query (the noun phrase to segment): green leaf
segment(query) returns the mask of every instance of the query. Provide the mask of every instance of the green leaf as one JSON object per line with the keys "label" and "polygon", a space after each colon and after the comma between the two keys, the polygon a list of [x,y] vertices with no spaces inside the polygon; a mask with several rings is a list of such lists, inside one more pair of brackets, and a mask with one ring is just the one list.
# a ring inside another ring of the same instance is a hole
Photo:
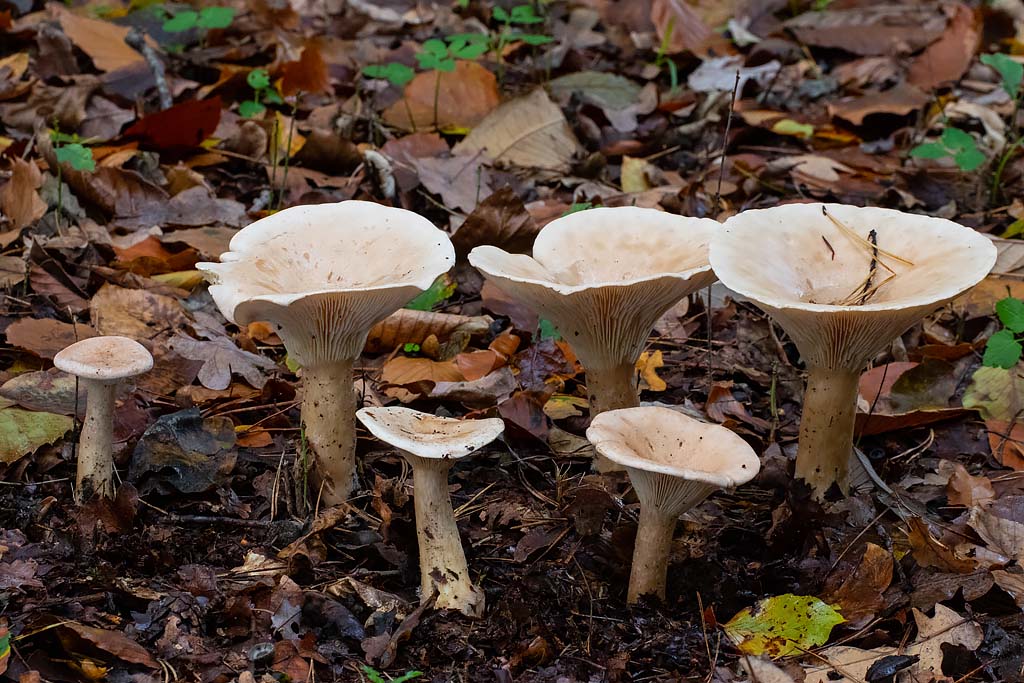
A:
{"label": "green leaf", "polygon": [[815,597],[786,594],[761,600],[752,608],[747,608],[738,613],[722,628],[739,649],[746,654],[755,655],[767,654],[773,658],[802,653],[827,642],[833,627],[845,621],[837,609]]}
{"label": "green leaf", "polygon": [[810,124],[800,123],[794,120],[788,118],[779,120],[773,125],[771,130],[777,134],[794,136],[808,139],[814,136],[814,127]]}
{"label": "green leaf", "polygon": [[6,408],[0,411],[0,463],[10,464],[24,455],[31,453],[43,445],[53,443],[73,428],[72,417],[44,412],[36,412],[15,408]]}
{"label": "green leaf", "polygon": [[432,285],[407,304],[405,308],[422,311],[428,311],[433,310],[434,306],[446,300],[454,293],[457,283],[450,279],[448,275],[444,274],[436,279]]}
{"label": "green leaf", "polygon": [[1007,297],[997,302],[995,306],[996,313],[1003,326],[1015,333],[1020,333],[1024,332],[1024,301],[1014,297]]}
{"label": "green leaf", "polygon": [[982,419],[1012,422],[1020,418],[1019,412],[1024,398],[1024,376],[1015,370],[984,365],[976,369],[962,399],[963,408],[978,410]]}
{"label": "green leaf", "polygon": [[55,153],[58,162],[69,164],[74,170],[91,172],[95,171],[95,162],[91,152],[88,148],[79,143],[72,143],[56,148]]}
{"label": "green leaf", "polygon": [[413,342],[408,342],[403,345],[403,352],[408,354],[417,353],[421,350],[421,345]]}
{"label": "green leaf", "polygon": [[245,118],[250,118],[258,115],[262,113],[266,110],[265,106],[259,102],[252,100],[248,100],[241,103],[239,107],[239,114]]}
{"label": "green leaf", "polygon": [[961,170],[966,172],[975,170],[985,163],[987,159],[983,152],[975,148],[962,150],[956,153],[953,158],[955,163]]}
{"label": "green leaf", "polygon": [[302,368],[301,364],[297,361],[290,355],[286,354],[285,361],[284,360],[285,365],[290,372],[294,374],[298,372]]}
{"label": "green leaf", "polygon": [[439,71],[445,72],[447,73],[454,72],[456,68],[456,64],[455,59],[451,58],[447,58],[445,59],[439,60],[434,68]]}
{"label": "green leaf", "polygon": [[560,340],[562,337],[551,321],[541,318],[538,323],[538,336],[540,340],[549,339]]}
{"label": "green leaf", "polygon": [[385,679],[382,676],[377,670],[367,665],[362,665],[362,671],[370,683],[386,683]]}
{"label": "green leaf", "polygon": [[589,209],[593,208],[593,204],[590,202],[581,202],[577,203],[573,203],[568,210],[563,213],[562,216],[570,215],[570,214]]}
{"label": "green leaf", "polygon": [[429,39],[423,43],[421,51],[439,58],[443,58],[448,56],[448,47],[443,40],[436,39]]}
{"label": "green leaf", "polygon": [[467,33],[449,36],[447,39],[449,43],[449,50],[451,55],[460,59],[474,59],[486,53],[490,48],[489,37],[483,34]]}
{"label": "green leaf", "polygon": [[541,23],[545,20],[536,14],[532,5],[520,5],[512,8],[511,15],[511,22],[519,24],[534,24]]}
{"label": "green leaf", "polygon": [[235,11],[234,7],[214,6],[203,8],[199,15],[198,22],[198,26],[205,29],[221,29],[228,28],[231,24],[235,15]]}
{"label": "green leaf", "polygon": [[992,335],[988,340],[983,357],[983,365],[987,367],[1009,369],[1014,367],[1019,361],[1024,350],[1021,344],[1015,338],[1013,332],[1008,329],[1003,329]]}
{"label": "green leaf", "polygon": [[952,151],[960,151],[977,148],[973,137],[968,133],[960,129],[953,127],[947,127],[943,132],[940,138],[941,144]]}
{"label": "green leaf", "polygon": [[932,159],[940,159],[949,156],[949,151],[941,144],[936,141],[931,143],[923,143],[913,148],[910,152],[910,156],[915,158]]}
{"label": "green leaf", "polygon": [[262,92],[263,102],[271,104],[283,104],[284,102],[277,90],[273,88],[268,88]]}
{"label": "green leaf", "polygon": [[189,10],[179,12],[170,19],[166,20],[163,24],[162,27],[165,32],[174,33],[184,32],[196,27],[199,16],[197,12]]}
{"label": "green leaf", "polygon": [[499,6],[495,6],[492,11],[492,17],[496,20],[504,23],[508,23],[511,21],[511,17],[503,7]]}
{"label": "green leaf", "polygon": [[363,68],[362,72],[366,77],[384,79],[396,86],[403,86],[414,78],[415,74],[415,70],[410,67],[400,63],[394,62],[382,65],[371,65]]}
{"label": "green leaf", "polygon": [[269,75],[265,69],[254,69],[248,73],[246,80],[249,86],[255,90],[263,90],[269,87],[270,83]]}
{"label": "green leaf", "polygon": [[1017,97],[1022,79],[1024,79],[1024,66],[1006,54],[1000,53],[982,55],[980,58],[981,62],[995,69],[1000,75],[1002,79],[1002,87],[1013,100]]}
{"label": "green leaf", "polygon": [[545,35],[535,34],[520,34],[515,38],[529,45],[540,45],[553,42],[553,38]]}
{"label": "green leaf", "polygon": [[406,683],[409,681],[422,676],[423,672],[413,670],[415,671],[409,671],[402,675],[396,678],[392,679],[391,683]]}
{"label": "green leaf", "polygon": [[1005,229],[999,236],[1000,237],[1006,239],[1014,237],[1024,233],[1024,219],[1018,218]]}

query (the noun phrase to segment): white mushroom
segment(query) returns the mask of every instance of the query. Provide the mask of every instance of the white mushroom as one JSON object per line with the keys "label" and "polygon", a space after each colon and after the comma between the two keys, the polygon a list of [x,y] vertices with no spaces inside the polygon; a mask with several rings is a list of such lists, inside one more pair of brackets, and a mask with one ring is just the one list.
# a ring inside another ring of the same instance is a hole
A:
{"label": "white mushroom", "polygon": [[625,468],[640,502],[640,516],[628,591],[628,602],[636,602],[642,594],[665,598],[667,570],[673,535],[678,517],[704,500],[716,490],[731,488],[747,482],[759,472],[760,461],[749,445],[739,436],[722,426],[701,422],[666,407],[640,407],[605,412],[595,418],[587,431],[587,437],[603,456]]}
{"label": "white mushroom", "polygon": [[878,208],[865,208],[834,204],[793,204],[743,212],[729,219],[711,244],[710,262],[722,283],[768,312],[789,333],[799,350],[809,373],[802,413],[796,475],[807,482],[820,500],[834,484],[847,493],[859,376],[870,359],[920,319],[981,281],[995,264],[996,249],[987,238],[973,230],[947,220]]}
{"label": "white mushroom", "polygon": [[54,356],[54,365],[60,370],[78,377],[87,392],[86,411],[78,449],[75,499],[80,504],[87,502],[95,496],[114,497],[113,468],[113,417],[117,384],[122,380],[145,373],[153,367],[153,358],[147,349],[133,339],[117,336],[101,336],[83,340],[65,348]]}
{"label": "white mushroom", "polygon": [[413,468],[414,504],[420,557],[421,599],[425,600],[433,593],[437,593],[436,608],[458,610],[471,617],[482,616],[484,608],[484,593],[471,580],[448,491],[448,473],[455,460],[466,456],[488,444],[503,432],[503,423],[501,419],[463,420],[441,417],[401,407],[361,408],[356,416],[374,436],[398,449]]}
{"label": "white mushroom", "polygon": [[306,439],[313,453],[313,463],[297,462],[300,478],[310,471],[326,505],[334,505],[346,500],[355,482],[355,460],[353,363],[360,356],[369,328],[425,290],[454,263],[454,250],[446,234],[415,213],[361,201],[345,202],[289,208],[250,225],[235,235],[220,262],[196,264],[213,283],[209,291],[226,318],[241,325],[264,320],[275,324],[292,358],[301,364],[304,387],[302,414]]}
{"label": "white mushroom", "polygon": [[638,405],[635,364],[656,320],[678,300],[715,280],[708,261],[708,245],[720,226],[715,220],[684,217],[652,209],[621,207],[584,210],[556,219],[543,228],[535,240],[532,257],[509,253],[492,246],[477,247],[469,254],[469,261],[500,288],[548,318],[571,345],[585,367],[592,414]]}

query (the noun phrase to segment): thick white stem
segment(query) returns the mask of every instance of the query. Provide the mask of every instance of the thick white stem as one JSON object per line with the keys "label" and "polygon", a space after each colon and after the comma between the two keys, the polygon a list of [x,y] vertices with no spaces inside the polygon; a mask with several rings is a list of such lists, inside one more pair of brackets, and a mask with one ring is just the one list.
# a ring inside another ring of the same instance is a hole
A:
{"label": "thick white stem", "polygon": [[421,586],[421,600],[426,600],[432,593],[437,592],[436,608],[441,609],[455,609],[470,617],[481,617],[484,611],[484,593],[471,580],[448,491],[448,474],[450,461],[419,458],[410,454],[405,454],[413,469],[415,515],[420,558]]}
{"label": "thick white stem", "polygon": [[[637,375],[634,362],[607,368],[587,368],[586,373],[589,405],[591,418],[603,412],[619,409],[636,407],[640,405],[637,383]],[[604,473],[623,470],[623,468],[599,454],[595,454],[594,467],[600,472]]]}
{"label": "thick white stem", "polygon": [[356,467],[355,415],[357,399],[353,384],[352,359],[309,367],[303,369],[303,390],[302,419],[308,452],[297,460],[296,473],[301,479],[308,473],[312,475],[309,490],[314,502],[319,493],[322,505],[330,506],[345,503],[355,485]]}
{"label": "thick white stem", "polygon": [[79,379],[85,386],[87,394],[85,419],[82,425],[77,457],[76,500],[77,504],[84,504],[96,496],[111,498],[114,494],[113,473],[113,418],[116,384]]}
{"label": "thick white stem", "polygon": [[816,499],[822,500],[834,483],[844,495],[849,491],[849,466],[852,452],[860,372],[811,367],[803,402],[795,475],[809,484]]}
{"label": "thick white stem", "polygon": [[641,505],[639,524],[636,537],[627,598],[629,603],[636,603],[642,595],[652,595],[662,600],[665,599],[667,571],[673,537],[677,518],[653,507]]}

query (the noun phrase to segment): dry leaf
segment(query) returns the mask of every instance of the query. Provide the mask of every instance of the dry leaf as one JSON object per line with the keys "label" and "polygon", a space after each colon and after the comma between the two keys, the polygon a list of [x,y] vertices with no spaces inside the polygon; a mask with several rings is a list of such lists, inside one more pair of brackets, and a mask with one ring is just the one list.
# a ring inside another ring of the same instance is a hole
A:
{"label": "dry leaf", "polygon": [[512,253],[526,253],[531,249],[534,239],[539,231],[539,227],[527,211],[522,201],[512,188],[505,187],[495,192],[482,201],[452,236],[452,242],[459,257],[465,257],[475,246],[486,245],[497,246]]}
{"label": "dry leaf", "polygon": [[[430,71],[419,73],[405,87],[405,96],[383,112],[383,119],[390,125],[410,131],[427,130],[434,128],[454,131],[472,129],[500,103],[500,97],[495,76],[488,69],[476,62],[458,60],[454,72]],[[435,122],[435,98],[436,102],[436,127]]]}
{"label": "dry leaf", "polygon": [[237,374],[253,387],[262,388],[268,379],[261,370],[271,371],[277,368],[276,364],[269,359],[238,348],[231,339],[225,336],[219,336],[209,340],[198,340],[178,334],[169,341],[169,347],[183,357],[191,360],[202,361],[203,365],[198,374],[198,378],[204,387],[214,390],[224,390],[230,386],[232,373]]}
{"label": "dry leaf", "polygon": [[622,190],[628,193],[633,193],[644,192],[652,188],[652,185],[648,178],[648,171],[651,166],[645,159],[623,156],[621,167],[621,174],[620,178]]}
{"label": "dry leaf", "polygon": [[952,505],[961,505],[968,508],[989,503],[995,499],[995,493],[991,482],[987,477],[971,475],[961,463],[942,460],[943,464],[950,463],[952,470],[946,488],[948,502]]}
{"label": "dry leaf", "polygon": [[968,523],[986,543],[989,549],[1003,556],[1014,559],[1019,562],[1024,561],[1024,524],[1007,517],[999,516],[1000,512],[1010,515],[1019,516],[1024,497],[1011,497],[1002,499],[988,507],[975,506],[970,512]]}
{"label": "dry leaf", "polygon": [[138,289],[127,289],[106,283],[93,297],[90,306],[91,320],[96,330],[102,335],[120,335],[139,340],[152,339],[162,334],[183,328],[189,324],[189,319],[180,302],[174,298]]}
{"label": "dry leaf", "polygon": [[96,332],[91,326],[83,324],[74,325],[49,318],[23,318],[11,324],[6,331],[7,341],[11,344],[28,350],[42,358],[51,359],[61,350],[80,340],[96,336]]}
{"label": "dry leaf", "polygon": [[[89,18],[75,14],[56,4],[48,5],[60,21],[65,34],[84,52],[90,57],[98,70],[106,72],[113,71],[127,67],[144,64],[143,56],[127,44],[124,39],[129,32],[129,28],[112,22]],[[147,37],[147,42],[156,47],[155,43]]]}
{"label": "dry leaf", "polygon": [[396,356],[385,363],[382,370],[381,378],[384,383],[393,385],[406,386],[412,385],[422,382],[429,382],[433,384],[440,382],[460,382],[466,380],[454,361],[439,362],[426,358],[418,358],[403,356]]}
{"label": "dry leaf", "polygon": [[688,51],[702,57],[710,56],[712,52],[719,55],[732,51],[728,41],[714,33],[695,9],[684,0],[654,0],[651,6],[651,19],[656,28],[660,44],[664,43],[667,35],[667,54],[677,54]]}
{"label": "dry leaf", "polygon": [[441,341],[449,339],[453,333],[480,334],[486,332],[493,320],[490,316],[464,316],[437,312],[400,309],[375,325],[369,332],[364,350],[367,353],[379,353],[393,350],[407,343],[421,344],[429,335],[434,335]]}
{"label": "dry leaf", "polygon": [[525,96],[508,101],[493,111],[462,141],[453,148],[455,154],[471,155],[483,151],[494,161],[554,171],[567,171],[580,146],[560,107],[552,102],[544,90],[539,88]]}
{"label": "dry leaf", "polygon": [[9,218],[14,230],[20,230],[32,224],[46,213],[47,206],[37,192],[43,181],[41,172],[35,164],[16,157],[13,163],[11,179],[0,188],[0,210]]}
{"label": "dry leaf", "polygon": [[667,390],[667,383],[657,375],[657,370],[664,366],[663,354],[661,350],[655,350],[653,353],[644,351],[636,362],[636,369],[640,374],[640,389],[661,392]]}
{"label": "dry leaf", "polygon": [[958,81],[964,75],[971,64],[977,49],[980,37],[980,29],[978,17],[972,9],[961,3],[950,6],[943,6],[944,11],[953,14],[943,35],[913,60],[907,74],[908,82],[924,91],[930,91],[940,86]]}

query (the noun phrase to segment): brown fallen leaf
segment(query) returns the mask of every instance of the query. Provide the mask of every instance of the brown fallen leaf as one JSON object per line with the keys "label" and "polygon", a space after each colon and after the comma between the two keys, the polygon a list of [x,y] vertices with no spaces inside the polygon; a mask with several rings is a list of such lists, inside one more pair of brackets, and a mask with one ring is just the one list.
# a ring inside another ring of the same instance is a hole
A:
{"label": "brown fallen leaf", "polygon": [[435,335],[441,342],[449,339],[453,334],[460,333],[476,335],[485,333],[494,320],[488,316],[466,316],[429,311],[421,311],[409,309],[400,309],[375,325],[369,332],[364,350],[367,353],[389,352],[407,343],[421,344],[429,335]]}
{"label": "brown fallen leaf", "polygon": [[823,598],[827,603],[841,605],[842,613],[851,628],[855,628],[873,617],[885,604],[884,593],[892,581],[894,564],[892,555],[881,547],[867,542],[861,562],[846,578],[840,586]]}
{"label": "brown fallen leaf", "polygon": [[454,72],[431,71],[419,73],[406,85],[403,98],[384,111],[383,118],[388,124],[409,131],[438,129],[443,131],[472,129],[500,103],[500,97],[495,76],[486,68],[477,62],[458,60]]}
{"label": "brown fallen leaf", "polygon": [[986,419],[985,423],[990,449],[995,460],[1004,466],[1019,471],[1024,471],[1024,423],[1017,421],[1011,423],[1003,420]]}
{"label": "brown fallen leaf", "polygon": [[991,482],[987,477],[971,475],[963,465],[957,462],[952,462],[944,460],[943,464],[949,462],[952,469],[946,488],[948,502],[952,505],[959,505],[970,508],[986,505],[994,500],[996,495]]}
{"label": "brown fallen leaf", "polygon": [[[61,5],[53,4],[48,7],[60,24],[64,32],[76,46],[89,56],[98,70],[105,72],[114,71],[145,63],[143,56],[124,41],[130,28],[112,22],[89,18],[72,12]],[[147,42],[154,47],[158,46],[147,35]]]}
{"label": "brown fallen leaf", "polygon": [[993,570],[991,574],[996,584],[1004,591],[1012,597],[1019,607],[1024,608],[1024,574],[1003,570]]}
{"label": "brown fallen leaf", "polygon": [[69,651],[81,651],[82,645],[76,643],[86,643],[90,646],[115,657],[122,661],[147,667],[158,670],[159,665],[150,653],[144,648],[118,631],[103,629],[87,626],[71,621],[63,621],[56,628],[63,643],[70,644]]}
{"label": "brown fallen leaf", "polygon": [[224,390],[230,386],[232,373],[239,375],[254,388],[262,388],[266,383],[267,377],[263,371],[271,371],[277,368],[276,364],[268,358],[238,348],[231,339],[225,336],[218,336],[208,340],[197,340],[177,333],[168,343],[168,347],[186,359],[204,362],[197,376],[204,387],[214,390]]}
{"label": "brown fallen leaf", "polygon": [[457,401],[471,408],[484,408],[499,404],[511,396],[518,386],[512,370],[507,367],[502,367],[486,376],[474,381],[446,382],[437,382],[429,395],[430,398]]}
{"label": "brown fallen leaf", "polygon": [[957,556],[954,550],[941,542],[932,535],[925,520],[918,517],[908,519],[908,538],[911,548],[912,555],[919,565],[923,567],[935,567],[943,571],[958,573],[970,573],[976,568],[976,562]]}
{"label": "brown fallen leaf", "polygon": [[91,326],[84,324],[71,324],[48,318],[23,318],[11,324],[6,331],[7,340],[10,344],[29,350],[42,358],[51,359],[61,350],[80,340],[96,336],[96,332]]}
{"label": "brown fallen leaf", "polygon": [[94,328],[102,335],[120,335],[139,340],[152,339],[163,334],[182,329],[188,325],[190,320],[180,302],[174,298],[139,289],[128,289],[106,283],[91,299],[90,314]]}
{"label": "brown fallen leaf", "polygon": [[512,253],[526,253],[531,249],[534,239],[539,231],[539,227],[527,211],[522,201],[512,188],[506,187],[493,192],[479,204],[452,236],[452,242],[458,256],[463,259],[475,246],[486,245],[497,246]]}
{"label": "brown fallen leaf", "polygon": [[41,173],[35,163],[16,158],[13,163],[10,180],[0,188],[0,211],[9,218],[14,230],[20,230],[30,225],[43,216],[47,210],[47,206],[38,193],[43,181]]}
{"label": "brown fallen leaf", "polygon": [[659,42],[667,46],[666,54],[677,54],[688,51],[700,57],[705,57],[713,54],[722,55],[732,51],[731,45],[722,37],[714,33],[697,11],[686,0],[654,0],[651,6],[651,20],[656,28]]}
{"label": "brown fallen leaf", "polygon": [[971,509],[968,523],[984,541],[989,549],[1005,557],[1014,559],[1020,562],[1024,559],[1024,520],[1024,496],[1011,496],[998,500],[986,507],[976,506]]}
{"label": "brown fallen leaf", "polygon": [[957,3],[952,5],[942,5],[942,11],[951,16],[945,31],[940,38],[930,45],[912,61],[907,74],[907,82],[925,91],[930,91],[938,87],[956,82],[964,75],[971,64],[978,47],[981,35],[980,16],[975,14],[974,10],[962,3]]}
{"label": "brown fallen leaf", "polygon": [[460,382],[466,380],[454,361],[435,361],[428,358],[417,358],[399,355],[388,360],[382,368],[381,379],[385,384],[406,388],[426,396],[438,382]]}
{"label": "brown fallen leaf", "polygon": [[905,5],[872,3],[853,7],[803,13],[785,22],[785,27],[794,32],[801,42],[814,46],[838,48],[859,55],[895,55],[912,53],[928,45],[941,36],[947,26],[947,18],[931,4]]}
{"label": "brown fallen leaf", "polygon": [[915,86],[901,84],[887,90],[868,92],[857,97],[841,99],[829,105],[828,109],[831,115],[845,120],[855,125],[862,125],[866,117],[877,114],[906,115],[923,107],[930,101],[929,95]]}
{"label": "brown fallen leaf", "polygon": [[286,97],[300,92],[310,94],[330,91],[330,79],[327,66],[316,41],[308,41],[305,46],[299,60],[284,63],[281,68],[281,91]]}
{"label": "brown fallen leaf", "polygon": [[582,149],[560,107],[551,100],[541,87],[527,95],[507,101],[488,115],[472,130],[468,136],[453,148],[453,153],[460,155],[472,155],[483,152],[494,161],[530,168],[538,168],[554,171],[568,171],[573,157]]}

